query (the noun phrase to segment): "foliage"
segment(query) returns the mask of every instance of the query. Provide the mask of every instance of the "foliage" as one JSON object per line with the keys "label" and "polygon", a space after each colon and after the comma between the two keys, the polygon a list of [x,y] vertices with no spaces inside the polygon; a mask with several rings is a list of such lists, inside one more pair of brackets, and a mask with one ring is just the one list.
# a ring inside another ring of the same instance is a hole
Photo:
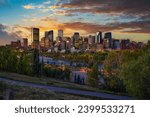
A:
{"label": "foliage", "polygon": [[1,46],[3,47],[0,47],[0,70],[2,71],[13,72],[22,74],[31,75],[33,74],[32,68],[33,60],[32,54],[24,52],[20,52],[16,50],[10,49],[12,48],[5,47]]}
{"label": "foliage", "polygon": [[126,92],[126,87],[128,86],[125,86],[124,81],[120,75],[120,72],[124,70],[121,70],[126,66],[132,63],[129,62],[134,61],[136,61],[138,57],[142,55],[144,52],[140,50],[132,51],[127,50],[125,51],[114,51],[109,53],[108,56],[105,61],[104,64],[107,75],[106,81],[107,83],[107,89],[110,90],[117,92]]}
{"label": "foliage", "polygon": [[15,53],[13,52],[12,51],[10,48],[2,47],[0,47],[0,70],[4,71],[8,71],[15,72],[17,68],[17,64],[16,64],[18,60],[18,59]]}
{"label": "foliage", "polygon": [[136,59],[133,60],[127,64],[122,68],[120,76],[121,76],[121,77],[124,81],[127,88],[128,92],[136,98],[141,99],[150,99],[150,54],[146,52],[146,53],[141,55],[141,56]]}
{"label": "foliage", "polygon": [[94,53],[88,53],[84,52],[86,53],[41,53],[42,55],[53,58],[57,60],[66,60],[72,62],[70,63],[74,62],[85,63],[92,65],[93,65],[94,61],[95,62],[99,63],[103,61],[107,55],[107,53],[100,53],[102,52]]}
{"label": "foliage", "polygon": [[96,64],[94,64],[91,70],[88,75],[88,84],[93,87],[98,87],[99,80],[98,75],[99,74],[98,69],[98,65]]}
{"label": "foliage", "polygon": [[104,62],[105,69],[108,73],[109,76],[116,77],[117,76],[121,66],[120,65],[122,57],[121,53],[119,52],[113,51],[115,52],[110,52],[107,57],[105,61]]}
{"label": "foliage", "polygon": [[[99,80],[98,77],[99,74],[98,69],[98,65],[103,64],[104,64],[104,69],[103,74],[102,74],[106,81],[107,88],[105,89],[110,90],[116,92],[126,92],[126,88],[130,95],[131,95],[139,99],[149,99],[150,97],[150,90],[149,86],[150,82],[150,57],[149,50],[150,44],[148,43],[143,50],[134,50],[117,51],[113,51],[106,53],[96,52],[98,53],[42,53],[43,55],[56,59],[63,60],[67,60],[71,62],[72,65],[74,63],[72,62],[81,63],[86,63],[87,67],[91,68],[91,70],[88,74],[88,82],[90,86],[94,87],[98,87]],[[43,61],[40,64],[39,60],[39,52],[35,50],[34,52],[19,52],[19,50],[14,50],[8,47],[0,47],[0,71],[12,72],[21,74],[30,75],[38,75],[36,76],[43,75],[49,77],[66,80],[69,80],[71,74],[71,70],[67,67],[65,66],[45,65]],[[77,80],[78,76],[76,76]]]}
{"label": "foliage", "polygon": [[38,49],[34,49],[33,54],[33,74],[36,76],[40,76],[41,74],[40,75],[41,70],[41,66],[39,60],[39,50]]}
{"label": "foliage", "polygon": [[65,67],[65,69],[60,68],[60,67],[53,65],[45,65],[43,71],[44,71],[44,75],[48,77],[55,78],[63,80],[69,80],[70,78],[70,74],[71,72],[69,68]]}
{"label": "foliage", "polygon": [[150,41],[148,41],[148,42],[143,48],[144,51],[146,51],[150,52]]}
{"label": "foliage", "polygon": [[32,56],[29,54],[24,54],[22,53],[18,60],[18,65],[17,69],[18,73],[27,75],[31,75],[33,73],[32,66]]}
{"label": "foliage", "polygon": [[0,81],[0,92],[4,92],[7,88],[8,90],[8,85],[4,82]]}
{"label": "foliage", "polygon": [[106,80],[107,89],[112,91],[119,92],[125,92],[125,87],[123,83],[123,80],[119,78],[119,74],[121,69],[123,56],[122,52],[118,51],[113,51],[115,52],[110,52],[104,63],[105,69],[107,73]]}

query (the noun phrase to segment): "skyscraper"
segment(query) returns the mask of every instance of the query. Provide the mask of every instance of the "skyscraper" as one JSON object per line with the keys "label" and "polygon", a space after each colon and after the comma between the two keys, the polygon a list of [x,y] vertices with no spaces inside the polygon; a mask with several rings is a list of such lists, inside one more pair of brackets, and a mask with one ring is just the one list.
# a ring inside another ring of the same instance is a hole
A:
{"label": "skyscraper", "polygon": [[45,48],[45,37],[44,37],[42,38],[41,39],[41,44],[40,44],[42,48]]}
{"label": "skyscraper", "polygon": [[115,49],[120,49],[120,40],[116,39],[113,39],[113,44],[112,48]]}
{"label": "skyscraper", "polygon": [[63,37],[63,30],[58,30],[58,37],[64,38]]}
{"label": "skyscraper", "polygon": [[108,40],[109,42],[109,48],[112,48],[112,33],[110,32],[106,32],[108,33],[105,33],[104,39]]}
{"label": "skyscraper", "polygon": [[102,44],[103,44],[102,32],[97,32],[96,34],[95,43]]}
{"label": "skyscraper", "polygon": [[52,30],[50,31],[46,31],[45,34],[45,38],[49,40],[51,42],[53,42],[54,38],[54,31]]}
{"label": "skyscraper", "polygon": [[77,32],[75,32],[73,36],[73,43],[79,42],[80,36],[81,35]]}
{"label": "skyscraper", "polygon": [[27,38],[23,38],[23,47],[27,48],[26,47],[28,46],[28,39]]}
{"label": "skyscraper", "polygon": [[38,49],[39,47],[39,28],[32,28],[32,34],[33,44],[33,48],[34,48]]}
{"label": "skyscraper", "polygon": [[94,42],[92,41],[94,41],[91,34],[90,36],[89,34],[89,39],[88,37],[89,41],[88,39],[89,44],[93,44]]}
{"label": "skyscraper", "polygon": [[20,48],[21,46],[21,41],[19,40],[15,41],[11,41],[11,47]]}
{"label": "skyscraper", "polygon": [[120,47],[121,45],[121,49],[129,49],[130,47],[130,40],[128,39],[123,39],[122,41],[121,39]]}

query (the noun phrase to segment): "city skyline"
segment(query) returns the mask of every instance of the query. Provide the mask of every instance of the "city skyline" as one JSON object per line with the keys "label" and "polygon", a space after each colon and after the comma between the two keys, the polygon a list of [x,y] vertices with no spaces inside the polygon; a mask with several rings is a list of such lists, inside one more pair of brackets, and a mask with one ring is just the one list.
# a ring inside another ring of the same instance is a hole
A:
{"label": "city skyline", "polygon": [[113,38],[120,39],[126,39],[128,38],[135,41],[140,41],[147,42],[150,38],[150,28],[149,30],[150,24],[150,1],[146,0],[138,0],[134,1],[124,0],[111,0],[113,1],[105,0],[86,0],[82,1],[78,0],[42,0],[38,1],[30,0],[0,0],[0,15],[3,17],[0,17],[0,44],[2,45],[8,43],[11,41],[23,38],[28,38],[31,44],[31,28],[33,27],[40,28],[40,38],[44,37],[44,31],[54,30],[54,36],[56,37],[59,29],[64,30],[64,36],[73,36],[74,32],[79,32],[81,36],[85,36],[94,35],[99,31],[106,32],[113,32]]}

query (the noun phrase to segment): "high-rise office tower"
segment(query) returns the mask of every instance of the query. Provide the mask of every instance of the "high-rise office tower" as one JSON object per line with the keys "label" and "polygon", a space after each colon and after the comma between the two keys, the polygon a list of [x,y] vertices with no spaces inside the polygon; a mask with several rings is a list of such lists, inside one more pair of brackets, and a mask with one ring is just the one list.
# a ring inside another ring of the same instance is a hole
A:
{"label": "high-rise office tower", "polygon": [[34,48],[38,49],[39,47],[39,28],[32,28],[32,34],[33,44],[33,48]]}
{"label": "high-rise office tower", "polygon": [[23,38],[23,47],[27,47],[28,45],[28,39],[27,38]]}
{"label": "high-rise office tower", "polygon": [[88,44],[90,44],[90,45],[95,43],[95,36],[89,35],[88,40]]}
{"label": "high-rise office tower", "polygon": [[113,44],[112,48],[115,49],[120,49],[120,40],[116,39],[113,39]]}
{"label": "high-rise office tower", "polygon": [[42,39],[41,37],[41,41],[40,44],[42,48],[45,48],[45,37],[43,37]]}
{"label": "high-rise office tower", "polygon": [[21,41],[19,40],[15,41],[11,41],[11,47],[20,48],[21,46]]}
{"label": "high-rise office tower", "polygon": [[103,44],[102,32],[97,32],[96,34],[95,43],[102,44]]}
{"label": "high-rise office tower", "polygon": [[122,41],[121,39],[120,47],[121,45],[121,49],[129,49],[130,47],[130,43],[131,43],[129,39],[123,39]]}
{"label": "high-rise office tower", "polygon": [[80,34],[77,32],[75,32],[73,36],[73,44],[78,43],[80,38]]}
{"label": "high-rise office tower", "polygon": [[112,48],[112,33],[110,32],[106,32],[108,33],[105,33],[104,39],[107,39],[109,42],[109,48]]}
{"label": "high-rise office tower", "polygon": [[51,42],[53,42],[54,38],[54,31],[52,30],[50,31],[46,31],[45,34],[45,38],[49,40]]}
{"label": "high-rise office tower", "polygon": [[64,38],[63,37],[63,30],[58,30],[58,37]]}
{"label": "high-rise office tower", "polygon": [[90,43],[87,44],[93,44],[93,39],[91,35],[90,34],[88,40],[89,38],[88,42]]}

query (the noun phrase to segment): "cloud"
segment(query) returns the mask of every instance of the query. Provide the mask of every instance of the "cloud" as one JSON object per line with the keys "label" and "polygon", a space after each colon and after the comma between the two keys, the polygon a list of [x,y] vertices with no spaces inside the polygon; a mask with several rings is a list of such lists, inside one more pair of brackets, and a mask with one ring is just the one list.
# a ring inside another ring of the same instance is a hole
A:
{"label": "cloud", "polygon": [[[54,30],[55,32],[55,36],[57,36],[57,30],[59,29],[63,29],[65,33],[65,35],[70,36],[72,36],[74,32],[78,31],[83,35],[95,34],[95,32],[99,31],[106,32],[110,31],[114,33],[115,32],[120,33],[124,33],[124,34],[128,33],[133,34],[149,34],[150,32],[149,27],[150,29],[150,21],[135,21],[124,23],[113,23],[102,25],[94,23],[82,22],[83,21],[77,22],[65,22],[61,21],[56,18],[49,17],[45,17],[38,20],[38,23],[35,24],[34,27],[40,28],[40,33],[41,37],[44,36],[44,32],[48,30]],[[7,42],[7,43],[13,40],[17,40],[23,38],[28,38],[30,43],[31,41],[31,26],[25,26],[17,25],[9,26],[1,24],[0,25],[0,43]],[[126,37],[127,39],[129,35],[126,35]],[[36,20],[35,22],[37,22]]]}
{"label": "cloud", "polygon": [[3,44],[10,43],[10,41],[12,41],[20,39],[20,38],[17,34],[12,32],[8,32],[7,30],[9,27],[5,25],[1,24],[0,25],[0,44]]}
{"label": "cloud", "polygon": [[57,10],[56,13],[58,15],[66,15],[66,13],[62,10]]}
{"label": "cloud", "polygon": [[117,27],[118,25],[118,28],[122,29],[120,28],[124,29],[128,28],[132,28],[132,30],[124,30],[121,32],[135,33],[145,33],[149,34],[150,32],[150,21],[133,21],[135,22],[123,23],[119,24],[115,24]]}
{"label": "cloud", "polygon": [[77,30],[82,30],[88,33],[94,33],[98,31],[106,32],[107,31],[115,31],[127,33],[127,32],[130,33],[148,33],[149,35],[150,31],[149,29],[150,27],[150,21],[139,21],[141,22],[137,22],[123,23],[116,23],[104,25],[100,25],[92,23],[75,22],[69,23],[64,23],[63,28],[67,28]]}
{"label": "cloud", "polygon": [[46,8],[44,9],[40,9],[40,11],[44,13],[44,12],[48,12],[50,10]]}
{"label": "cloud", "polygon": [[66,11],[69,12],[74,12],[89,13],[93,13],[100,14],[104,13],[109,14],[121,14],[123,13],[127,15],[129,14],[143,16],[150,14],[150,0],[81,0],[69,0],[69,2],[61,4],[57,4],[59,7],[59,5],[63,8],[70,8]]}
{"label": "cloud", "polygon": [[[98,31],[106,32],[109,31],[113,31],[125,33],[142,33],[149,34],[150,32],[150,21],[142,21],[144,20],[139,21],[123,22],[117,22],[105,24],[99,24],[95,23],[83,22],[81,18],[81,20],[77,22],[78,21],[68,22],[63,22],[63,21],[56,18],[49,17],[46,17],[39,19],[37,25],[34,26],[37,27],[41,28],[41,31],[44,32],[44,31],[52,29],[53,30],[61,29],[68,30],[72,30],[72,33],[76,31],[80,31],[85,33],[88,34],[93,34]],[[58,14],[63,14],[63,12],[61,12]],[[69,33],[70,32],[66,33],[69,34]]]}
{"label": "cloud", "polygon": [[24,5],[23,8],[28,9],[35,9],[35,6],[31,5]]}
{"label": "cloud", "polygon": [[34,3],[28,4],[23,6],[24,9],[48,9],[48,5],[49,6],[51,2],[49,1],[45,2],[41,3],[43,4],[32,4]]}
{"label": "cloud", "polygon": [[11,28],[10,32],[15,34],[19,37],[22,38],[31,38],[31,26],[26,27],[28,26],[14,25],[11,27]]}
{"label": "cloud", "polygon": [[48,2],[43,2],[44,5],[48,5],[52,2],[50,1],[46,1]]}
{"label": "cloud", "polygon": [[[51,11],[52,12],[56,12],[57,9],[61,7],[59,6],[53,5],[49,5],[52,3],[49,1],[45,2],[41,3],[43,4],[32,4],[34,3],[30,4],[29,4],[22,6],[24,9],[31,10],[38,10],[42,12],[43,13]],[[56,15],[57,15],[57,14],[56,13]],[[58,13],[58,15],[59,15],[59,14]]]}
{"label": "cloud", "polygon": [[54,10],[58,8],[59,7],[54,5],[54,6],[49,5],[51,4],[51,1],[46,1],[48,2],[44,2],[40,4],[35,4],[33,3],[27,4],[23,6],[21,6],[25,9],[29,9],[27,10],[32,9],[37,9],[43,12],[47,12],[51,10]]}
{"label": "cloud", "polygon": [[53,29],[55,30],[60,28],[61,29],[67,30],[71,30],[75,32],[76,31],[82,31],[87,33],[85,34],[93,33],[93,34],[98,31],[106,32],[107,31],[115,31],[125,33],[150,33],[150,29],[149,31],[150,25],[150,21],[140,21],[124,22],[118,23],[118,22],[106,24],[105,25],[93,23],[83,22],[82,20],[79,22],[73,21],[75,22],[64,22],[55,18],[47,17],[45,17],[41,19],[39,24],[38,27],[40,27],[44,30]]}
{"label": "cloud", "polygon": [[23,8],[28,9],[39,9],[46,8],[42,5],[37,5],[27,4],[29,5],[24,5]]}
{"label": "cloud", "polygon": [[68,2],[61,0],[61,2],[59,2],[55,5],[60,7],[64,10],[64,14],[71,14],[76,15],[80,14],[81,18],[85,18],[81,13],[100,15],[106,15],[108,18],[112,16],[118,16],[117,20],[114,23],[111,19],[112,24],[108,23],[105,25],[95,24],[94,22],[92,23],[87,23],[77,21],[75,22],[65,23],[64,26],[65,26],[71,29],[71,28],[77,30],[81,30],[81,29],[87,32],[88,33],[92,33],[99,30],[102,31],[115,31],[131,33],[145,33],[149,34],[150,32],[150,0],[68,0]]}
{"label": "cloud", "polygon": [[60,6],[54,5],[49,7],[51,10],[57,10],[55,9],[60,8]]}

